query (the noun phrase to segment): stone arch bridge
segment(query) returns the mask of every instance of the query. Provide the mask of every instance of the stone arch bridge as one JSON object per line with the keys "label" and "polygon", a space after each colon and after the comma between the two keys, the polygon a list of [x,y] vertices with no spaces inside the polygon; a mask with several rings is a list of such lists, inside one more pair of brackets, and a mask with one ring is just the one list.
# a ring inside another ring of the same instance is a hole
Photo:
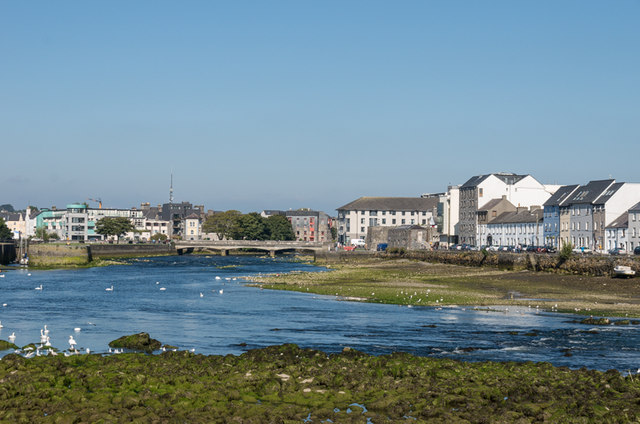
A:
{"label": "stone arch bridge", "polygon": [[273,257],[280,252],[291,252],[295,251],[316,253],[322,251],[328,251],[332,244],[330,243],[295,241],[264,241],[232,240],[212,241],[206,240],[190,240],[186,241],[175,241],[175,248],[180,255],[191,253],[195,251],[219,251],[222,256],[227,256],[231,250],[250,249],[267,252]]}

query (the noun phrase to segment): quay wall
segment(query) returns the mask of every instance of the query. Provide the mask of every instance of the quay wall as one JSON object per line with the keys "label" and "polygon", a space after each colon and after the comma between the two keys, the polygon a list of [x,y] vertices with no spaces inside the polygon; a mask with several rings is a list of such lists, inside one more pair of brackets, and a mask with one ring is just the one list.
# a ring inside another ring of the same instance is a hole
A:
{"label": "quay wall", "polygon": [[88,244],[33,244],[29,246],[29,265],[36,267],[54,267],[77,266],[85,266],[89,265],[91,261],[98,258],[103,259],[112,258],[135,257],[170,255],[175,255],[176,252],[172,245],[163,245],[143,244],[145,245],[115,244],[94,245]]}
{"label": "quay wall", "polygon": [[6,265],[16,260],[16,247],[14,242],[0,242],[0,265]]}

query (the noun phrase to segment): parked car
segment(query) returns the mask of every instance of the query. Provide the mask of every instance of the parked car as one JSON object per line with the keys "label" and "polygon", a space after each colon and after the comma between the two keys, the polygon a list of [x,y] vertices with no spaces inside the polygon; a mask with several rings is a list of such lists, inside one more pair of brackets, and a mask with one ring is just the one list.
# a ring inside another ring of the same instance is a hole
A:
{"label": "parked car", "polygon": [[608,251],[609,255],[622,255],[626,254],[626,251],[624,249],[618,248],[613,248]]}
{"label": "parked car", "polygon": [[388,244],[386,243],[379,243],[376,250],[379,251],[386,251]]}
{"label": "parked car", "polygon": [[640,255],[640,246],[637,246],[634,250],[634,254],[636,255]]}

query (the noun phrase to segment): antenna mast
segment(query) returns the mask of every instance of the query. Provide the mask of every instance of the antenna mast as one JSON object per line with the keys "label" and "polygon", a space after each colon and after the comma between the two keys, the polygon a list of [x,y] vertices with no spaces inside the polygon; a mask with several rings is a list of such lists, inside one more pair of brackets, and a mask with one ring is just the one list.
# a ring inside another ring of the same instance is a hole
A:
{"label": "antenna mast", "polygon": [[170,186],[169,201],[172,205],[173,201],[173,172],[171,172],[171,182]]}

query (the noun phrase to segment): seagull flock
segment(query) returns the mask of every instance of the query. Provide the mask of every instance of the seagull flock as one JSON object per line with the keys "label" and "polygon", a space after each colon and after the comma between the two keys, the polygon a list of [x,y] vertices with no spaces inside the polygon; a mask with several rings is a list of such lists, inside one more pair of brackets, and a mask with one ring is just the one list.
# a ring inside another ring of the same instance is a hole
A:
{"label": "seagull flock", "polygon": [[[30,358],[34,356],[58,356],[58,350],[52,347],[51,341],[50,332],[46,324],[40,330],[40,338],[38,344],[32,343],[22,348],[15,349],[14,353],[19,354],[26,358]],[[77,343],[73,335],[69,335],[68,343],[70,348],[62,353],[66,356],[82,353],[77,348]],[[109,348],[108,353],[113,354],[123,353],[124,349],[115,349]],[[8,337],[9,342],[15,343],[16,339],[15,330]],[[115,286],[111,285],[103,290],[107,292],[113,292]],[[215,292],[217,291],[220,295],[224,295],[224,289],[214,289],[210,291]],[[44,290],[43,284],[41,284],[33,289],[40,291]],[[224,281],[234,281],[238,278],[225,277]],[[82,329],[79,327],[74,327],[74,333],[80,333]],[[91,349],[87,348],[82,350],[87,354],[91,353]],[[217,282],[223,279],[219,276],[214,276]],[[159,287],[159,291],[166,291],[167,287]],[[204,293],[200,292],[198,297],[203,298]],[[4,326],[0,320],[0,331]],[[166,351],[166,347],[162,346],[161,351]],[[5,274],[0,274],[0,278],[5,278]],[[7,307],[8,303],[3,303],[2,306]],[[161,285],[158,280],[155,285]],[[31,272],[26,275],[31,277]],[[196,349],[190,349],[192,353]],[[96,324],[88,323],[94,325]]]}

